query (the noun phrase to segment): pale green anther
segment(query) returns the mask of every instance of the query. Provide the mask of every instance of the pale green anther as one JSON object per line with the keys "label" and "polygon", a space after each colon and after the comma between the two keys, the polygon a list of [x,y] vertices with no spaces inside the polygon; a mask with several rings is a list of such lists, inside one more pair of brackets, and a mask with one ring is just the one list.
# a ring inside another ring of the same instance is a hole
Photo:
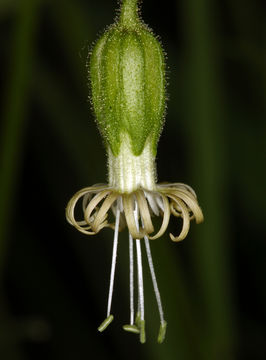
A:
{"label": "pale green anther", "polygon": [[163,343],[163,342],[165,338],[166,330],[167,326],[167,322],[165,321],[162,323],[161,323],[158,336],[157,340],[159,344]]}
{"label": "pale green anther", "polygon": [[125,331],[132,332],[132,333],[139,334],[140,332],[139,328],[135,325],[124,325],[123,328]]}
{"label": "pale green anther", "polygon": [[146,341],[145,324],[145,320],[143,320],[141,319],[141,315],[139,311],[138,311],[135,318],[136,327],[139,329],[140,337],[140,341],[141,343],[145,343]]}
{"label": "pale green anther", "polygon": [[95,45],[90,58],[90,74],[92,98],[92,103],[98,124],[105,141],[106,147],[111,149],[114,156],[119,155],[121,142],[130,140],[132,154],[139,156],[147,142],[151,142],[153,154],[156,155],[157,144],[163,124],[165,107],[165,64],[163,51],[159,42],[149,29],[139,18],[137,0],[123,0],[118,21],[107,30]]}
{"label": "pale green anther", "polygon": [[139,324],[140,334],[140,341],[141,343],[145,343],[146,341],[145,326],[145,320],[140,320]]}
{"label": "pale green anther", "polygon": [[101,324],[98,328],[98,331],[101,332],[105,330],[113,320],[114,319],[113,315],[109,315]]}

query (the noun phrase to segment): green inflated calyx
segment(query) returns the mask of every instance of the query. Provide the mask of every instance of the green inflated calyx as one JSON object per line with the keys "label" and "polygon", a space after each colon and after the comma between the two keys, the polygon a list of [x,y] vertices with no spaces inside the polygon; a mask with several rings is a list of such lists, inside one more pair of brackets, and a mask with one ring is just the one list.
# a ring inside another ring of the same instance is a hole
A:
{"label": "green inflated calyx", "polygon": [[117,22],[109,28],[97,42],[90,57],[90,75],[92,95],[92,102],[98,124],[106,146],[110,148],[114,156],[119,155],[121,143],[130,139],[131,152],[136,156],[140,155],[147,142],[151,142],[153,153],[156,154],[157,144],[163,124],[165,105],[165,65],[163,51],[160,44],[149,29],[140,19],[136,0],[126,0],[121,3],[120,15]]}

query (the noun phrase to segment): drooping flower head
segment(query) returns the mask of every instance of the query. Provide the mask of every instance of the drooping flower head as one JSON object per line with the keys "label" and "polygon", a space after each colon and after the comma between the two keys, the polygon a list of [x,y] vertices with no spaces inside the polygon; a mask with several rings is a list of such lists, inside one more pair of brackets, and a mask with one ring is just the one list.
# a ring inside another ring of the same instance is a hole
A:
{"label": "drooping flower head", "polygon": [[[123,326],[125,330],[140,334],[140,341],[145,343],[144,299],[141,246],[144,242],[153,283],[161,323],[158,338],[159,344],[164,340],[166,325],[152,260],[149,241],[161,237],[167,229],[170,216],[180,217],[183,221],[182,229],[177,236],[170,234],[170,238],[174,241],[184,240],[189,230],[190,220],[195,219],[197,224],[204,220],[193,188],[181,183],[156,183],[156,159],[157,145],[164,121],[166,99],[165,94],[165,57],[160,43],[139,17],[137,0],[124,0],[121,4],[119,18],[102,36],[96,44],[89,58],[89,68],[91,88],[91,101],[99,128],[107,151],[109,176],[108,184],[100,184],[80,190],[72,197],[67,206],[66,213],[67,220],[80,231],[85,234],[94,235],[104,228],[109,227],[114,230],[114,240],[107,313],[107,317],[98,329],[102,332],[113,319],[111,308],[119,230],[127,227],[129,234],[130,282],[130,324]],[[138,299],[137,314],[134,318],[134,244],[136,248],[138,283]],[[74,211],[77,203],[82,199],[83,219],[76,220]],[[154,231],[153,217],[162,217],[160,230]],[[115,214],[115,222],[110,221],[111,213]]]}

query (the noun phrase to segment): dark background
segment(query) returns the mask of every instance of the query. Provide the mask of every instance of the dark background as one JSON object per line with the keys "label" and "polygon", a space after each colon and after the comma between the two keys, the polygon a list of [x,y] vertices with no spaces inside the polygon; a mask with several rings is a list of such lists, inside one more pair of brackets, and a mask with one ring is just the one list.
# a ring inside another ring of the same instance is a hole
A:
{"label": "dark background", "polygon": [[[156,343],[159,321],[148,269],[145,262],[145,287],[147,343],[140,345],[137,337],[121,330],[129,318],[127,233],[122,233],[119,248],[113,308],[115,320],[103,334],[98,333],[97,328],[105,316],[112,246],[112,232],[108,229],[93,237],[86,237],[67,224],[64,213],[67,202],[74,193],[83,187],[106,181],[106,163],[105,152],[89,106],[86,67],[88,47],[113,20],[117,5],[115,0],[56,0],[0,0],[1,116],[0,191],[0,351],[2,360],[33,359],[138,359],[225,359],[266,359],[265,218],[265,94],[266,88],[265,49],[266,29],[264,1],[217,0],[143,1],[143,18],[160,37],[167,54],[169,102],[165,128],[158,147],[158,177],[160,181],[183,182],[190,184],[196,191],[205,216],[205,222],[197,227],[194,223],[187,239],[179,244],[172,243],[167,234],[151,244],[168,326],[166,340],[161,346]],[[169,229],[174,232],[176,224],[172,222]]]}

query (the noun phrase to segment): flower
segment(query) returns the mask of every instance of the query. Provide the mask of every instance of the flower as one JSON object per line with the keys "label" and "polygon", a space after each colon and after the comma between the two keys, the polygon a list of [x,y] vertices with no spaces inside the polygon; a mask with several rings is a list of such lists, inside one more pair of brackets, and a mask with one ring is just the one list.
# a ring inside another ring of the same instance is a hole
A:
{"label": "flower", "polygon": [[[160,343],[164,340],[166,325],[154,269],[149,242],[162,236],[167,229],[171,215],[182,218],[183,224],[181,231],[177,236],[170,234],[170,238],[177,242],[183,240],[189,232],[190,220],[195,219],[196,223],[203,221],[203,214],[198,204],[195,192],[190,186],[182,183],[162,183],[156,184],[154,173],[155,161],[151,152],[145,147],[143,152],[139,157],[131,154],[128,146],[121,146],[120,156],[115,157],[109,151],[109,184],[98,184],[80,190],[72,197],[67,206],[66,215],[68,222],[81,232],[88,235],[94,235],[104,228],[109,227],[114,230],[114,243],[106,321],[99,327],[99,331],[103,331],[113,319],[113,315],[110,314],[113,289],[118,239],[118,232],[127,226],[129,233],[130,263],[130,325],[125,325],[123,329],[140,334],[141,343],[145,341],[144,302],[140,239],[144,239],[150,269],[161,321],[158,342]],[[134,322],[134,313],[133,244],[135,238],[137,253],[139,306],[136,319]],[[75,209],[77,204],[82,198],[83,220],[76,220]],[[152,220],[153,216],[162,216],[162,222],[159,230],[154,235],[154,228]],[[110,212],[115,216],[115,222],[110,222]],[[123,142],[124,145],[129,143]]]}
{"label": "flower", "polygon": [[[161,237],[167,229],[171,215],[182,218],[183,225],[177,237],[170,233],[170,238],[176,242],[183,240],[188,234],[191,219],[195,219],[196,223],[203,221],[203,215],[194,190],[189,186],[182,183],[157,183],[155,160],[158,140],[163,126],[165,109],[165,66],[164,53],[160,44],[148,28],[139,18],[138,13],[137,0],[124,0],[121,4],[120,19],[105,32],[96,44],[91,54],[89,66],[92,95],[92,103],[99,129],[103,136],[108,158],[108,184],[99,184],[79,190],[70,200],[66,209],[66,217],[69,223],[85,235],[94,235],[104,228],[109,227],[114,230],[113,250],[106,318],[98,328],[101,333],[113,320],[111,310],[115,273],[119,231],[126,227],[129,234],[130,304],[130,324],[123,326],[124,330],[140,334],[140,342],[145,343],[144,291],[141,247],[144,242],[160,318],[158,342],[163,343],[167,324],[165,319],[151,254],[150,241]],[[138,302],[136,316],[134,302],[134,247],[136,247],[138,287]],[[83,218],[77,221],[75,213],[76,205],[82,199]],[[162,217],[160,230],[154,231],[153,217]],[[112,222],[112,213],[115,220]]]}

